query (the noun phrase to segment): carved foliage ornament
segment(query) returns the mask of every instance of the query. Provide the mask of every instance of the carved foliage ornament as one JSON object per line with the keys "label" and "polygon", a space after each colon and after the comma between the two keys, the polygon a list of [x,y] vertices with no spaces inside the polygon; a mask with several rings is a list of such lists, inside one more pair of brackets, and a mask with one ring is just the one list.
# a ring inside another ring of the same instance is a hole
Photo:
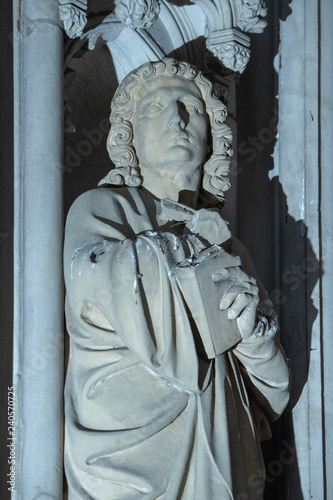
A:
{"label": "carved foliage ornament", "polygon": [[63,22],[64,29],[70,38],[76,38],[81,36],[85,27],[87,23],[87,17],[86,13],[87,7],[87,0],[74,0],[70,1],[66,0],[59,0],[60,6],[59,5],[60,17]]}
{"label": "carved foliage ornament", "polygon": [[[157,19],[160,12],[160,0],[115,0],[115,7],[114,14],[124,25],[136,29],[150,28]],[[63,22],[64,29],[70,38],[77,38],[81,36],[87,23],[87,0],[59,0],[60,17]]]}
{"label": "carved foliage ornament", "polygon": [[[207,47],[211,54],[218,61],[227,69],[227,73],[231,71],[241,73],[243,72],[250,58],[250,39],[244,32],[261,33],[267,24],[264,18],[267,12],[264,0],[193,0],[193,4],[197,4],[202,10],[207,19],[208,32]],[[183,14],[177,3],[170,0],[114,0],[114,3],[110,1],[110,15],[100,22],[97,27],[87,32],[89,40],[89,49],[93,49],[97,38],[101,36],[109,41],[117,36],[124,27],[129,27],[135,30],[146,29],[150,28],[159,16],[161,3],[166,3],[169,10],[177,12],[177,16],[182,17]],[[87,21],[88,0],[60,0],[60,16],[64,24],[64,29],[70,38],[82,37]],[[180,25],[179,30],[184,34]],[[193,15],[197,15],[195,10]]]}
{"label": "carved foliage ornament", "polygon": [[245,70],[250,58],[250,40],[248,36],[235,29],[227,29],[213,32],[209,37],[207,41],[207,47],[211,54],[221,62],[225,68],[232,71],[241,73]]}
{"label": "carved foliage ornament", "polygon": [[261,33],[268,23],[263,19],[267,13],[267,9],[263,0],[243,0],[243,8],[239,20],[238,25],[244,32]]}
{"label": "carved foliage ornament", "polygon": [[159,0],[115,0],[116,7],[115,9],[115,13],[118,19],[125,25],[135,29],[150,28],[157,19],[160,11],[160,4]]}
{"label": "carved foliage ornament", "polygon": [[232,70],[236,72],[242,73],[245,69],[249,61],[250,57],[250,50],[244,47],[238,43],[233,41],[222,43],[217,46],[213,46],[211,49],[214,56],[218,58],[223,64],[227,68]]}
{"label": "carved foliage ornament", "polygon": [[267,12],[264,0],[194,0],[205,14],[208,22],[208,28],[207,47],[216,60],[220,61],[225,68],[234,72],[243,72],[249,60],[250,54],[250,39],[244,32],[261,33],[267,24],[264,18]]}

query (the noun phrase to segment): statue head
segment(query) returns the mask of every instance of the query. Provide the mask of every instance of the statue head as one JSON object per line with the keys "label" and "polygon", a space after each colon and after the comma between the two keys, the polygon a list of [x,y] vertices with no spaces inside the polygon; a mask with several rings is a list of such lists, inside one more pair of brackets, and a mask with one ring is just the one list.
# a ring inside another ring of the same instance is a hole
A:
{"label": "statue head", "polygon": [[[155,63],[147,62],[128,74],[120,84],[112,100],[110,117],[111,127],[107,142],[108,153],[115,166],[98,185],[140,186],[142,182],[140,167],[140,159],[149,157],[145,150],[154,152],[154,141],[158,141],[158,131],[151,127],[148,135],[138,133],[140,122],[144,127],[144,122],[160,119],[160,107],[164,106],[168,109],[168,96],[177,96],[184,86],[188,91],[188,95],[180,98],[179,105],[184,107],[181,127],[186,129],[191,137],[187,137],[181,133],[177,138],[172,150],[167,138],[161,138],[158,150],[159,155],[152,158],[158,169],[158,160],[163,161],[163,151],[168,147],[168,155],[176,165],[179,157],[179,163],[189,161],[196,167],[200,167],[202,178],[202,188],[207,192],[212,194],[219,200],[224,200],[224,192],[231,186],[228,177],[232,152],[231,148],[232,134],[230,129],[225,123],[227,112],[226,107],[213,93],[211,82],[204,77],[201,72],[188,63],[166,58]],[[187,129],[186,116],[193,112],[193,118]],[[150,96],[153,92],[159,97],[152,102]],[[142,110],[145,110],[141,119]]]}

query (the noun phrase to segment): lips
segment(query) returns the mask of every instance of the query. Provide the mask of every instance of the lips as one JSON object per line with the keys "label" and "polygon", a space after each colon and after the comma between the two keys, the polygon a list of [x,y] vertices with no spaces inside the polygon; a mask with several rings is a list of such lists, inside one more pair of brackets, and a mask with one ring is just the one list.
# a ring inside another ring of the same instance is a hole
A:
{"label": "lips", "polygon": [[185,141],[189,142],[189,139],[187,134],[185,133],[176,133],[178,134],[173,134],[166,139],[168,141]]}

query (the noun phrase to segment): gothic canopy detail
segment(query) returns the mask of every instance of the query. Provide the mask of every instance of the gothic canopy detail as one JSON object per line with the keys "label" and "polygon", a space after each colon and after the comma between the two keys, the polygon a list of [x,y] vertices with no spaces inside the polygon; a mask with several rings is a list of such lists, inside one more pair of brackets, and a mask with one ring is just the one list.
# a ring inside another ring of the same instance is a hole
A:
{"label": "gothic canopy detail", "polygon": [[[206,47],[211,57],[220,62],[223,67],[229,72],[242,73],[246,67],[250,57],[250,37],[244,33],[261,33],[266,25],[265,17],[267,11],[264,0],[194,0],[190,5],[187,1],[175,3],[169,0],[116,0],[112,2],[108,0],[103,0],[103,18],[96,20],[99,15],[88,6],[88,0],[59,0],[60,6],[60,15],[65,31],[70,38],[89,38],[89,49],[94,48],[97,38],[102,37],[107,43],[117,38],[121,31],[129,28],[139,32],[147,31],[154,42],[154,36],[150,35],[149,30],[157,20],[169,30],[169,23],[170,13],[173,18],[172,30],[178,30],[185,44],[192,41],[186,39],[189,31],[182,28],[191,24],[197,37],[206,37]],[[204,14],[206,22],[198,24],[198,7]],[[169,35],[173,36],[174,31]]]}

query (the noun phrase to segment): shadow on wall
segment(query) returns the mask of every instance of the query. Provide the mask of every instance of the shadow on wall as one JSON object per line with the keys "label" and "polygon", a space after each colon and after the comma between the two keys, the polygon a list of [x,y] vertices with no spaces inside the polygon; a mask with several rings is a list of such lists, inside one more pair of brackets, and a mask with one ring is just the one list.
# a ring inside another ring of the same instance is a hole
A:
{"label": "shadow on wall", "polygon": [[274,58],[278,52],[279,21],[285,21],[292,12],[290,0],[282,0],[268,11],[268,26],[263,34],[252,37],[252,58],[240,80],[237,103],[238,145],[238,235],[250,251],[255,265],[279,312],[282,343],[289,359],[292,373],[292,393],[290,403],[282,418],[272,425],[273,439],[263,445],[267,475],[265,500],[305,500],[301,486],[295,441],[292,409],[298,401],[308,378],[312,327],[318,313],[312,302],[311,294],[319,278],[319,264],[307,235],[307,230],[303,220],[296,220],[288,211],[288,201],[278,177],[270,178],[269,173],[274,167],[273,153],[276,142],[275,137],[279,121],[277,96],[278,92],[278,76],[274,70]]}
{"label": "shadow on wall", "polygon": [[292,0],[280,0],[278,8],[279,8],[279,13],[278,13],[280,21],[286,21],[286,20],[292,12],[292,10],[290,6],[292,4]]}

